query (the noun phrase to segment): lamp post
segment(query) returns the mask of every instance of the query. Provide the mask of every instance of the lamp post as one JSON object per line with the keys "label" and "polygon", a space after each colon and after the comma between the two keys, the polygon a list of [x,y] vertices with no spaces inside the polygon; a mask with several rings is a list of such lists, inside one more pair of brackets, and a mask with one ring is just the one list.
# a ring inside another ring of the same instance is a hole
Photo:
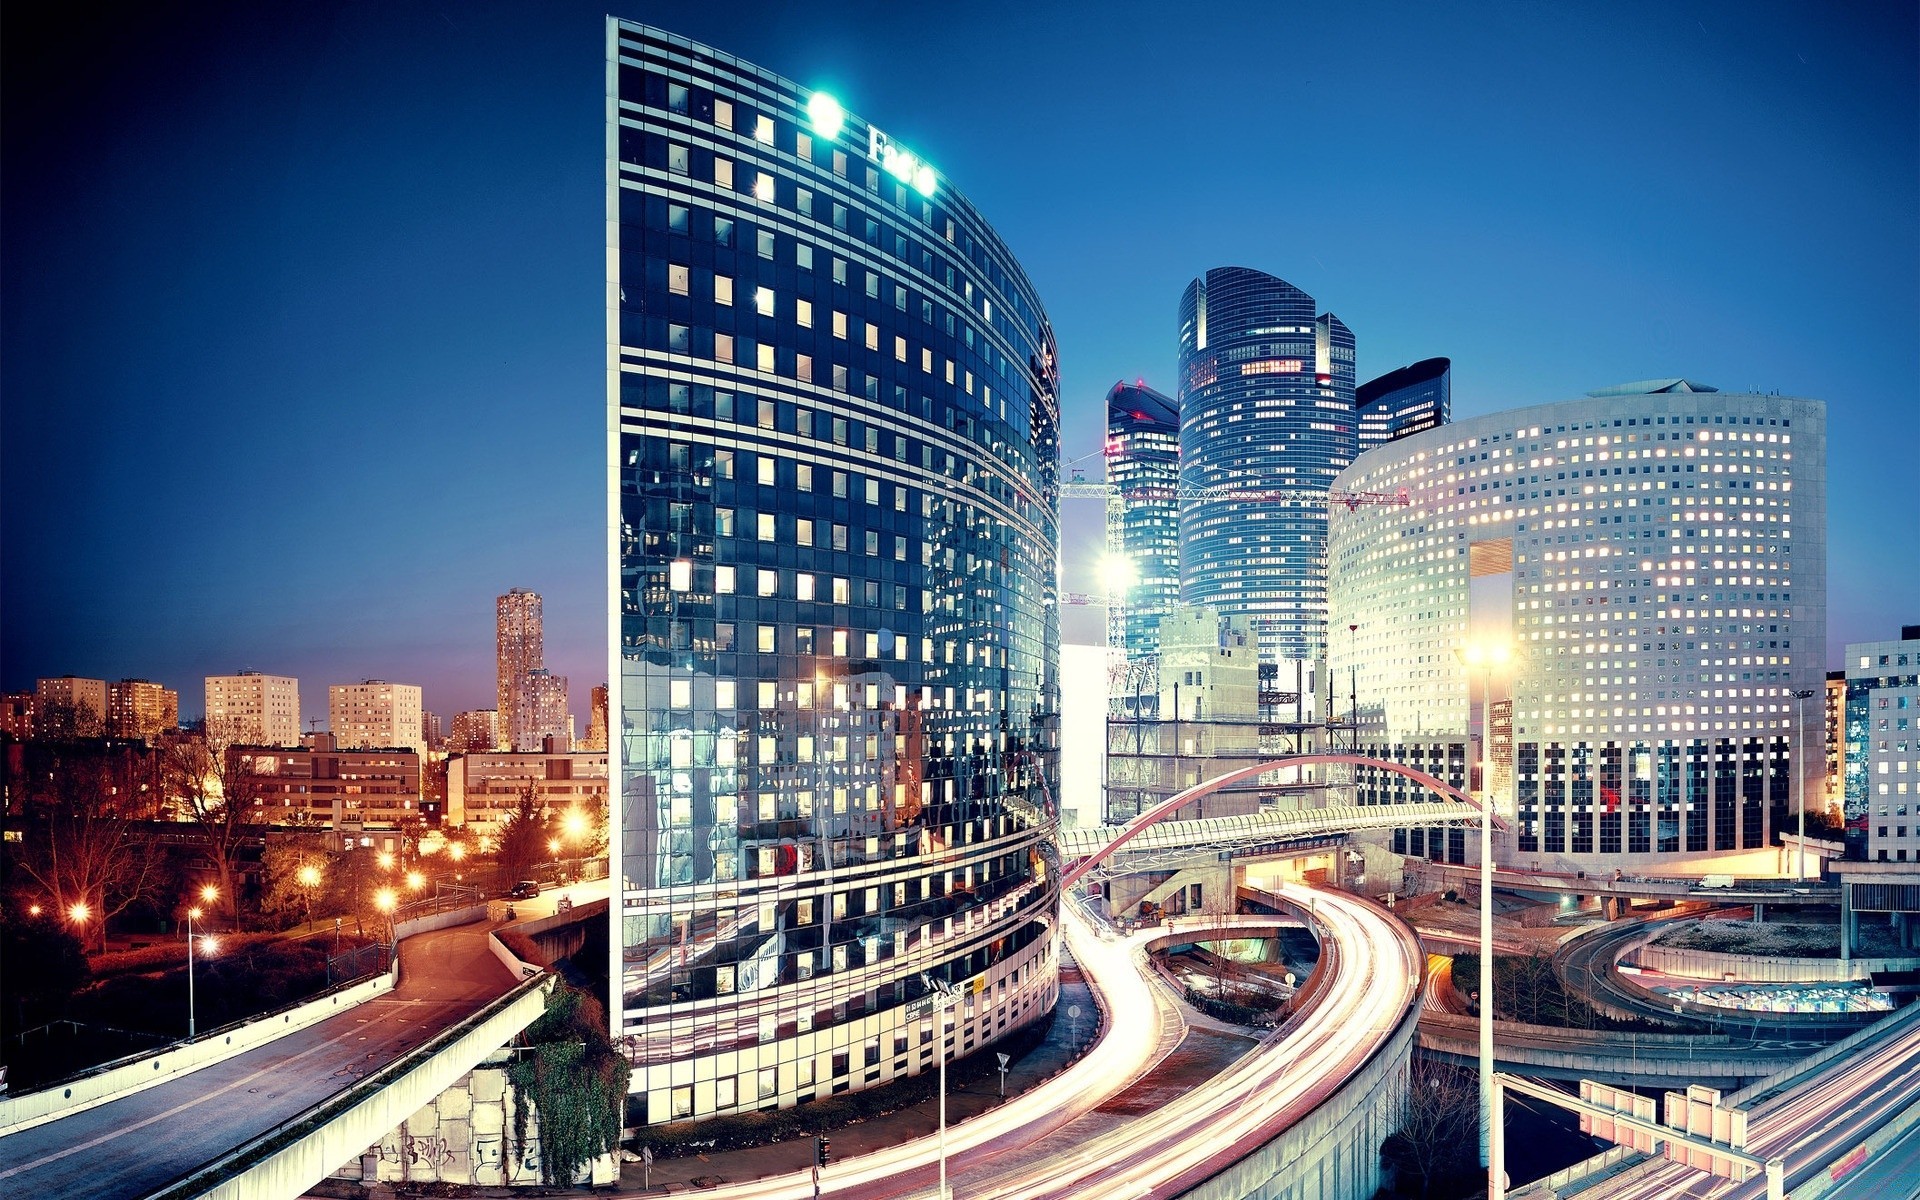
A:
{"label": "lamp post", "polygon": [[961,998],[961,991],[949,982],[935,980],[923,972],[920,979],[932,993],[939,1038],[937,1057],[939,1061],[939,1125],[938,1129],[939,1185],[937,1200],[950,1200],[947,1176],[946,1122],[946,1067],[948,1052],[946,1014]]}
{"label": "lamp post", "polygon": [[1799,841],[1796,879],[1802,882],[1806,879],[1805,863],[1806,851],[1805,818],[1805,775],[1803,751],[1804,731],[1803,702],[1815,694],[1814,689],[1794,690],[1795,706],[1795,725],[1794,786],[1799,798],[1798,809],[1798,831]]}
{"label": "lamp post", "polygon": [[[1470,672],[1479,667],[1482,684],[1482,733],[1480,749],[1482,831],[1480,861],[1479,1019],[1478,1044],[1480,1097],[1479,1148],[1481,1165],[1489,1171],[1489,1200],[1499,1200],[1503,1193],[1502,1181],[1493,1178],[1493,1141],[1503,1133],[1492,1125],[1494,1100],[1492,922],[1494,816],[1491,792],[1490,725],[1491,674],[1494,666],[1509,656],[1504,642],[1485,645],[1470,643],[1455,652]],[[1469,710],[1471,706],[1471,687],[1469,683]],[[1471,734],[1471,711],[1467,730]]]}
{"label": "lamp post", "polygon": [[306,923],[310,926],[312,918],[312,902],[314,891],[320,883],[321,877],[319,870],[314,864],[308,863],[299,869],[297,877],[304,891]]}
{"label": "lamp post", "polygon": [[[187,912],[187,956],[189,995],[189,1040],[194,1038],[197,1031],[194,983],[193,920],[201,915],[202,910],[197,906],[190,906]],[[201,889],[201,899],[210,902],[218,896],[217,889],[210,884]]]}

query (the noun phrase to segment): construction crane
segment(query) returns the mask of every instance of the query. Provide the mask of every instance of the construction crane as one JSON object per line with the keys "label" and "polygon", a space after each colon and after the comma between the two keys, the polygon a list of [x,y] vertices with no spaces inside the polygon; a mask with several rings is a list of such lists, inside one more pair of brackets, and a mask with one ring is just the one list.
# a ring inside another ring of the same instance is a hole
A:
{"label": "construction crane", "polygon": [[[1218,488],[1208,489],[1139,487],[1117,491],[1117,498],[1128,502],[1173,500],[1184,502],[1211,500],[1252,503],[1296,501],[1312,497],[1313,493],[1276,489]],[[1326,501],[1344,504],[1351,513],[1363,505],[1410,506],[1409,489],[1402,487],[1391,493],[1331,491],[1324,493]],[[1077,471],[1073,480],[1061,485],[1061,498],[1106,500],[1116,495],[1115,489],[1108,483],[1085,481]]]}

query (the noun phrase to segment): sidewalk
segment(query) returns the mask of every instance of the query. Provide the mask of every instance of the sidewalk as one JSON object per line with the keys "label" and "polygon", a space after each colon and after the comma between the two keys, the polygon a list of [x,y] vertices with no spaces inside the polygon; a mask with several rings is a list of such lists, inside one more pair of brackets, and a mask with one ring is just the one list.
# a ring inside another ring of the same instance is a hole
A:
{"label": "sidewalk", "polygon": [[[696,1194],[702,1188],[750,1181],[757,1178],[806,1170],[813,1162],[813,1139],[806,1137],[766,1146],[656,1160],[649,1171],[639,1162],[621,1164],[620,1195],[661,1196]],[[1009,1100],[1057,1075],[1073,1062],[1098,1033],[1099,1014],[1090,990],[1063,943],[1060,995],[1053,1024],[1045,1040],[1009,1065],[1005,1078]],[[938,1131],[938,1099],[830,1131],[834,1161],[884,1149]],[[950,1127],[1001,1104],[997,1068],[971,1083],[963,1084],[950,1068],[946,1115]],[[989,1044],[969,1059],[983,1058],[993,1067],[995,1047]]]}

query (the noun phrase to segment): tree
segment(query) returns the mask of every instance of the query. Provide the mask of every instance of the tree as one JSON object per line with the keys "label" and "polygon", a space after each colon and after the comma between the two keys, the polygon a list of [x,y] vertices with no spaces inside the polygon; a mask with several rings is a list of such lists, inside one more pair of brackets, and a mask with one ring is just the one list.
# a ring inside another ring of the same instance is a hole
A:
{"label": "tree", "polygon": [[508,881],[516,881],[527,878],[534,864],[545,860],[549,855],[547,844],[550,837],[548,815],[536,802],[534,786],[530,781],[523,789],[515,809],[501,825],[497,838],[496,857]]}
{"label": "tree", "polygon": [[263,914],[280,918],[282,926],[293,924],[294,916],[311,923],[316,899],[321,901],[322,916],[327,914],[327,885],[333,874],[331,858],[312,837],[279,835],[268,838],[262,854],[263,886],[261,909]]}
{"label": "tree", "polygon": [[529,1052],[513,1056],[506,1071],[514,1089],[513,1128],[516,1158],[524,1156],[529,1105],[539,1115],[542,1182],[551,1185],[572,1185],[590,1160],[618,1148],[624,1113],[630,1065],[610,1042],[605,1011],[592,995],[557,982],[543,1013],[521,1036]]}
{"label": "tree", "polygon": [[1430,1195],[1451,1176],[1466,1174],[1477,1167],[1479,1098],[1476,1073],[1415,1053],[1410,1070],[1406,1117],[1398,1131],[1387,1141],[1382,1151],[1399,1173],[1415,1182],[1421,1197]]}
{"label": "tree", "polygon": [[19,869],[47,894],[55,911],[66,916],[83,934],[84,939],[104,948],[106,921],[148,896],[161,876],[161,857],[153,840],[137,827],[148,803],[135,789],[118,787],[112,761],[104,747],[73,744],[56,747],[35,762],[22,779],[24,830],[16,851]]}
{"label": "tree", "polygon": [[5,918],[0,921],[0,961],[16,965],[5,973],[6,1004],[0,1007],[0,1029],[10,1036],[66,1012],[69,999],[87,983],[92,972],[81,939],[61,924],[56,913],[43,912],[30,916],[22,906],[9,905]]}
{"label": "tree", "polygon": [[218,875],[220,891],[236,928],[239,923],[239,895],[235,883],[237,859],[247,827],[254,822],[261,789],[252,749],[233,745],[230,733],[211,724],[201,735],[179,737],[168,744],[164,753],[168,789],[185,805],[189,819],[197,825]]}
{"label": "tree", "polygon": [[89,702],[48,697],[41,700],[34,718],[35,735],[40,741],[70,741],[103,736],[104,729],[102,716]]}

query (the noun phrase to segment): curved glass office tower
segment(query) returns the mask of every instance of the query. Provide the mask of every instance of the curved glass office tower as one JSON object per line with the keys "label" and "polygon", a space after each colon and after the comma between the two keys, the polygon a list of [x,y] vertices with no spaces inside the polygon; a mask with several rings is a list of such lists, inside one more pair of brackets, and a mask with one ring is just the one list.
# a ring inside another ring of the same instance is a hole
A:
{"label": "curved glass office tower", "polygon": [[1181,601],[1249,616],[1266,660],[1313,658],[1323,652],[1326,636],[1326,573],[1327,489],[1356,454],[1354,336],[1335,315],[1317,315],[1314,298],[1277,277],[1243,267],[1212,269],[1189,285],[1181,300],[1179,378],[1181,513]]}
{"label": "curved glass office tower", "polygon": [[[1056,998],[1056,872],[1047,859],[1058,748],[1057,479],[1059,410],[1053,334],[1029,282],[994,231],[919,153],[821,94],[674,35],[612,19],[607,24],[608,345],[616,872],[613,921],[614,1034],[626,1040],[646,1123],[779,1107],[929,1069],[1045,1014]],[[959,985],[965,994],[940,1037],[922,976]]]}

